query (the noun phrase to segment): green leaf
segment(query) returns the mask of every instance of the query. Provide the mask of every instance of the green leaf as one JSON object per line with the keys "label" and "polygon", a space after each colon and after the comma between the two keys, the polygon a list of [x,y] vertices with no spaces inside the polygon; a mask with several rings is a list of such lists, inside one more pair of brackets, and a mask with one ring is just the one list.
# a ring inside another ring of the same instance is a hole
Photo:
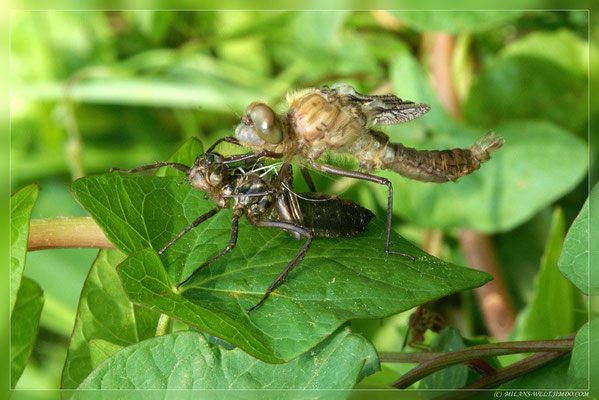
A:
{"label": "green leaf", "polygon": [[[468,367],[464,365],[454,365],[434,373],[428,376],[421,381],[420,388],[425,389],[455,389],[463,387],[467,384],[469,372]],[[431,347],[431,351],[440,352],[450,352],[467,348],[458,330],[454,328],[445,328],[435,338]]]}
{"label": "green leaf", "polygon": [[100,339],[91,339],[89,343],[89,350],[92,368],[94,369],[102,362],[106,359],[114,354],[123,348],[125,346],[118,345],[111,342]]}
{"label": "green leaf", "polygon": [[442,31],[452,33],[459,33],[465,31],[469,32],[487,30],[499,25],[505,24],[519,17],[523,13],[519,11],[454,11],[438,10],[433,12],[429,11],[390,11],[389,13],[398,17],[401,21],[406,23],[411,27],[419,31],[429,32],[433,31]]}
{"label": "green leaf", "polygon": [[588,118],[588,93],[587,76],[576,75],[551,62],[541,58],[518,55],[499,59],[487,67],[473,84],[463,109],[465,118],[469,122],[476,125],[492,127],[504,121],[519,120],[534,118],[550,121],[572,131],[577,132],[584,128]]}
{"label": "green leaf", "polygon": [[[192,165],[193,161],[196,157],[204,152],[203,145],[199,139],[192,137],[183,143],[175,153],[168,158],[168,162],[175,162],[190,166]],[[168,167],[164,167],[157,170],[155,176],[178,176],[180,177],[185,176],[185,172]]]}
{"label": "green leaf", "polygon": [[[395,59],[392,69],[392,79],[397,94],[406,99],[431,105],[431,111],[418,120],[389,129],[391,140],[420,149],[468,148],[491,128],[505,139],[505,145],[491,155],[491,160],[481,166],[480,170],[460,179],[457,183],[436,184],[417,182],[403,178],[390,171],[384,171],[380,174],[391,179],[398,195],[394,197],[394,210],[407,219],[425,227],[446,229],[466,227],[489,233],[509,230],[529,219],[536,213],[575,187],[584,176],[587,169],[587,148],[584,142],[565,130],[547,122],[535,121],[506,122],[499,125],[476,129],[459,125],[448,116],[433,93],[416,61],[411,56],[403,54]],[[386,203],[386,191],[377,190],[379,203]],[[431,132],[429,140],[423,127]]]}
{"label": "green leaf", "polygon": [[18,293],[15,306],[11,316],[11,388],[14,388],[22,373],[30,356],[38,333],[39,323],[42,307],[44,302],[42,290],[37,283],[27,278],[23,278]]}
{"label": "green leaf", "polygon": [[[195,77],[183,79],[171,79],[160,77],[153,78],[141,77],[127,77],[111,76],[101,79],[90,79],[77,84],[72,91],[72,97],[75,101],[88,103],[148,106],[197,109],[201,107],[209,110],[229,112],[228,104],[235,109],[242,109],[261,95],[259,92],[233,85],[220,79],[215,79],[209,76],[196,75]],[[64,83],[50,82],[36,84],[16,85],[14,89],[17,97],[32,101],[55,101],[63,98],[65,87]]]}
{"label": "green leaf", "polygon": [[[533,32],[525,36],[518,40],[512,42],[501,51],[500,57],[505,58],[517,56],[524,56],[541,58],[551,62],[561,67],[569,72],[586,78],[588,74],[589,60],[589,43],[575,34],[571,31],[566,29],[561,29],[554,31],[543,31]],[[595,48],[591,46],[591,51],[596,52]]]}
{"label": "green leaf", "polygon": [[160,249],[187,226],[195,218],[213,207],[212,203],[203,199],[204,194],[186,185],[179,185],[180,178],[143,177],[113,173],[105,175],[83,178],[73,183],[72,189],[76,198],[101,226],[109,239],[124,252],[133,254],[118,269],[126,293],[132,301],[191,324],[202,330],[239,346],[249,353],[266,361],[283,362],[296,357],[315,345],[350,318],[379,318],[403,311],[435,298],[484,284],[491,277],[479,271],[455,266],[429,256],[397,236],[392,237],[391,248],[417,256],[413,264],[404,257],[384,254],[384,228],[381,222],[372,222],[365,234],[357,238],[341,239],[316,238],[306,257],[270,297],[261,308],[248,315],[245,310],[257,302],[268,286],[300,249],[301,245],[280,230],[255,228],[244,220],[240,221],[238,246],[233,251],[202,270],[183,292],[179,293],[173,288],[199,265],[225,247],[230,235],[231,210],[224,210],[184,236],[160,258],[152,249],[136,252],[147,247]]}
{"label": "green leaf", "polygon": [[220,346],[208,343],[201,333],[190,331],[177,332],[148,340],[125,348],[104,362],[80,385],[79,389],[344,389],[350,389],[356,384],[363,369],[378,370],[378,358],[375,350],[369,342],[345,328],[340,330],[311,351],[288,363],[281,365],[275,365],[262,362],[250,356],[239,349],[225,350]]}
{"label": "green leaf", "polygon": [[[589,382],[599,382],[599,371],[592,365],[590,370],[591,374],[589,377],[589,360],[599,360],[599,319],[595,318],[590,322],[581,327],[576,335],[570,363],[567,373],[568,383],[568,388],[575,389],[589,389]],[[596,397],[593,390],[590,397]],[[591,339],[589,342],[589,336]]]}
{"label": "green leaf", "polygon": [[[599,238],[599,185],[596,185],[569,230],[564,243],[562,253],[558,262],[558,267],[561,273],[585,294],[590,295],[599,295],[599,247],[596,238]],[[593,210],[592,217],[593,218],[589,219],[589,208]],[[589,271],[591,275],[591,279],[589,281]],[[595,241],[590,239],[595,237]]]}
{"label": "green leaf", "polygon": [[10,252],[11,256],[10,275],[10,307],[11,313],[14,308],[21,281],[25,263],[29,232],[29,223],[32,210],[38,195],[39,189],[38,184],[31,184],[17,191],[11,198],[11,212],[10,216],[11,232],[11,245]]}
{"label": "green leaf", "polygon": [[[570,354],[564,354],[564,356],[537,370],[515,379],[500,386],[499,389],[528,389],[532,390],[545,389],[570,389],[567,383],[567,372],[570,361]],[[556,397],[557,398],[561,398],[566,399],[571,397]]]}
{"label": "green leaf", "polygon": [[100,358],[96,350],[95,354],[90,350],[91,343],[95,341],[97,351],[100,340],[111,343],[113,347],[105,346],[101,347],[105,352],[109,350],[115,351],[117,346],[124,347],[154,336],[159,314],[141,307],[133,305],[124,294],[115,267],[124,259],[124,255],[116,250],[101,250],[92,266],[83,288],[76,317],[75,324],[68,349],[68,353],[62,374],[61,389],[74,389],[81,383],[92,370],[96,364],[94,360]]}
{"label": "green leaf", "polygon": [[557,268],[557,261],[560,254],[564,235],[564,218],[561,209],[556,208],[553,215],[552,224],[543,256],[542,255],[540,270],[535,280],[533,297],[527,306],[517,318],[516,326],[512,335],[515,340],[538,340],[553,339],[557,337],[570,334],[578,328],[580,324],[575,311],[583,308],[576,288],[560,274]]}

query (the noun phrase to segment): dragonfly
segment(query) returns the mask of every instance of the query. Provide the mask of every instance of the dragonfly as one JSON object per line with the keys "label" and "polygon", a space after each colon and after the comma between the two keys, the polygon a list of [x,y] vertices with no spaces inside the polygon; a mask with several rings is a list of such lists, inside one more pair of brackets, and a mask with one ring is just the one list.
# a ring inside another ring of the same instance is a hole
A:
{"label": "dragonfly", "polygon": [[[262,157],[281,158],[287,163],[296,156],[301,159],[301,171],[311,190],[316,191],[306,167],[334,175],[368,181],[387,186],[388,190],[385,250],[387,254],[397,254],[414,259],[411,255],[389,250],[389,244],[392,218],[393,188],[390,180],[370,173],[376,169],[386,169],[394,171],[402,176],[420,181],[440,183],[454,181],[473,172],[490,159],[490,154],[500,148],[505,142],[501,137],[494,137],[492,130],[467,149],[429,150],[419,150],[391,142],[387,135],[372,127],[405,123],[423,115],[431,109],[428,105],[400,99],[393,94],[367,95],[359,93],[350,85],[339,83],[331,86],[305,90],[288,94],[287,99],[289,107],[286,112],[279,114],[263,102],[254,102],[247,107],[235,132],[235,137],[227,137],[220,140],[246,147]],[[353,155],[360,164],[359,170],[355,171],[317,162],[326,150]]]}
{"label": "dragonfly", "polygon": [[268,167],[257,161],[253,155],[224,157],[218,153],[213,152],[214,145],[207,152],[198,156],[191,167],[179,163],[169,162],[159,162],[130,169],[114,169],[110,170],[132,173],[159,167],[169,167],[185,172],[185,180],[194,188],[205,192],[207,197],[213,200],[216,206],[193,221],[182,231],[157,252],[161,255],[187,233],[225,208],[232,208],[231,235],[228,245],[221,251],[199,266],[186,278],[175,287],[180,288],[190,281],[201,270],[235,248],[239,233],[238,221],[243,216],[253,225],[260,228],[277,228],[288,232],[296,239],[307,238],[300,250],[273,282],[269,285],[261,299],[248,312],[255,310],[266,300],[275,287],[283,281],[294,267],[298,265],[307,253],[314,237],[353,237],[363,233],[374,214],[369,210],[347,199],[315,192],[296,194],[293,190],[293,176],[291,166],[283,166],[275,179],[271,171],[272,167]]}

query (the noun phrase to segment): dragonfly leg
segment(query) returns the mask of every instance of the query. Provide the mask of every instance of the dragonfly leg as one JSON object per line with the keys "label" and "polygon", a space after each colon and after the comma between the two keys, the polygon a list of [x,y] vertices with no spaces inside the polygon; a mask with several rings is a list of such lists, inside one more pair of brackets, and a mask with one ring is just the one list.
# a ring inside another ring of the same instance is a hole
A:
{"label": "dragonfly leg", "polygon": [[158,252],[159,255],[163,254],[166,250],[187,233],[192,229],[196,227],[207,219],[213,216],[220,211],[221,207],[216,207],[202,215],[195,220],[190,224],[181,232],[173,239],[168,243],[160,250]]}
{"label": "dragonfly leg", "polygon": [[361,172],[343,169],[325,164],[318,163],[313,160],[308,159],[307,161],[311,167],[319,171],[325,172],[344,177],[348,177],[356,179],[364,180],[388,186],[387,224],[386,228],[385,251],[388,254],[394,254],[404,256],[414,261],[415,258],[411,255],[405,253],[392,251],[389,249],[392,218],[393,196],[393,188],[391,182],[385,178]]}
{"label": "dragonfly leg", "polygon": [[165,167],[165,166],[169,167],[188,173],[190,168],[183,164],[171,162],[156,162],[152,164],[145,165],[130,169],[112,168],[111,167],[110,172],[117,171],[130,173],[134,173],[156,168]]}
{"label": "dragonfly leg", "polygon": [[233,144],[240,146],[242,146],[238,140],[236,138],[232,137],[225,137],[219,139],[210,146],[206,151],[206,153],[211,153],[220,143],[225,142]]}
{"label": "dragonfly leg", "polygon": [[258,303],[248,309],[248,313],[256,309],[267,299],[270,294],[279,283],[284,280],[291,270],[303,259],[311,244],[313,237],[312,233],[300,226],[289,222],[274,220],[266,220],[262,221],[249,221],[254,225],[258,227],[270,227],[296,232],[308,238],[300,250],[273,282],[270,284],[265,293]]}
{"label": "dragonfly leg", "polygon": [[303,165],[300,165],[300,169],[301,173],[311,192],[316,192],[315,184],[314,183],[312,179],[308,169]]}
{"label": "dragonfly leg", "polygon": [[186,279],[179,283],[176,287],[178,288],[186,283],[198,272],[205,267],[224,255],[234,249],[236,245],[238,236],[238,222],[239,216],[234,214],[232,220],[231,231],[231,235],[229,243],[225,249],[224,249],[194,270]]}

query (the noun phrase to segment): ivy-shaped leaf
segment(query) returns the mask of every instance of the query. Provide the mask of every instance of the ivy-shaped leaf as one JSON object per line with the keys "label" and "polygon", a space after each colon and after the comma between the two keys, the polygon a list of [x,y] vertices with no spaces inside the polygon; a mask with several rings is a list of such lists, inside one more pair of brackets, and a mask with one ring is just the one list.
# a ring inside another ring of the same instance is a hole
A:
{"label": "ivy-shaped leaf", "polygon": [[[133,304],[126,297],[116,272],[116,266],[124,259],[124,255],[118,250],[101,250],[93,264],[83,287],[75,322],[62,375],[61,388],[66,389],[74,389],[83,381],[96,365],[91,347],[93,343],[99,340],[112,344],[112,347],[103,345],[101,349],[116,351],[117,348],[130,345],[154,336],[159,314]],[[101,358],[96,350],[96,359]]]}
{"label": "ivy-shaped leaf", "polygon": [[14,309],[12,313],[11,320],[11,388],[14,388],[20,377],[30,356],[37,336],[41,312],[44,302],[42,290],[37,283],[27,278],[23,278],[21,282]]}
{"label": "ivy-shaped leaf", "polygon": [[[558,266],[561,273],[585,294],[590,295],[599,295],[599,185],[595,185],[589,197],[583,206],[579,214],[571,226],[565,239],[562,252],[558,262]],[[589,209],[593,210],[589,219]]]}
{"label": "ivy-shaped leaf", "polygon": [[22,188],[11,197],[11,212],[10,216],[11,226],[11,258],[10,281],[10,309],[12,313],[14,307],[22,276],[25,263],[29,232],[29,223],[32,210],[38,195],[39,189],[38,184],[32,184]]}
{"label": "ivy-shaped leaf", "polygon": [[103,229],[109,239],[124,252],[133,253],[118,269],[126,293],[132,301],[190,324],[201,330],[223,339],[266,361],[281,362],[293,359],[317,344],[348,320],[355,318],[379,318],[403,311],[436,298],[484,284],[491,277],[482,272],[445,263],[424,253],[396,235],[392,236],[391,248],[417,256],[414,263],[401,256],[384,254],[384,228],[381,222],[371,222],[366,233],[356,238],[330,239],[316,238],[305,258],[260,308],[250,314],[245,311],[258,301],[268,286],[300,249],[301,245],[284,232],[272,229],[257,229],[242,219],[239,227],[240,235],[236,249],[203,270],[180,293],[173,288],[198,266],[226,246],[230,235],[231,212],[226,209],[191,231],[159,258],[154,250],[146,248],[160,249],[193,220],[215,206],[202,198],[205,194],[180,183],[180,177],[147,177],[112,173],[80,179],[72,184],[73,194]]}
{"label": "ivy-shaped leaf", "polygon": [[[79,389],[266,389],[350,389],[357,383],[363,371],[372,373],[379,369],[376,351],[368,341],[344,327],[309,352],[290,362],[282,365],[269,364],[258,360],[238,349],[226,350],[219,346],[208,343],[201,333],[192,331],[182,331],[150,339],[125,348],[106,360],[80,385]],[[78,392],[74,398],[84,397],[85,392]]]}

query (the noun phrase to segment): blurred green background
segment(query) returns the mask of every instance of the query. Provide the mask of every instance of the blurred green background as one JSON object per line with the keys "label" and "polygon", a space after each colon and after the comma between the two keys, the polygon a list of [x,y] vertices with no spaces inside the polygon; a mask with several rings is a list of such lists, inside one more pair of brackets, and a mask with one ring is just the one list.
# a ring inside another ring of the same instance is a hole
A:
{"label": "blurred green background", "polygon": [[[366,11],[211,11],[193,12],[155,11],[17,11],[11,12],[11,161],[11,193],[34,180],[42,185],[32,218],[86,214],[70,194],[69,183],[80,176],[107,172],[111,167],[130,167],[166,159],[187,137],[198,136],[205,144],[231,134],[247,104],[260,99],[285,110],[284,95],[289,90],[342,82],[353,84],[362,93],[381,90],[402,96],[396,60],[407,55],[425,71],[431,71],[430,46],[431,32],[449,32],[455,39],[452,76],[465,122],[481,132],[503,123],[536,120],[554,124],[584,144],[588,139],[588,123],[599,123],[597,108],[588,109],[589,54],[598,54],[587,40],[599,34],[596,26],[589,27],[587,11],[404,12]],[[17,388],[57,388],[83,282],[97,250],[44,250],[28,254],[25,275],[40,283],[46,297],[38,343]],[[493,236],[513,304],[522,311],[535,295],[534,278],[538,272],[555,205],[564,211],[566,228],[573,221],[587,196],[587,177],[580,173],[564,195],[534,211],[534,215]],[[377,321],[355,323],[354,329],[364,332],[381,351],[398,350],[406,328],[407,313],[381,324]],[[447,300],[441,307],[452,312],[466,337],[487,334],[471,292]],[[317,176],[317,189],[354,198],[383,216],[384,210],[368,184],[345,183]],[[421,247],[429,232],[405,215],[395,219],[397,231]],[[418,138],[435,135],[417,121],[409,127],[388,130],[394,141],[418,142]],[[454,230],[446,230],[439,256],[459,264],[465,264]],[[598,168],[595,157],[599,149],[596,141],[591,143],[590,184],[596,183]],[[582,298],[573,312],[583,320],[586,312]],[[391,377],[404,367],[392,366],[388,372]]]}

